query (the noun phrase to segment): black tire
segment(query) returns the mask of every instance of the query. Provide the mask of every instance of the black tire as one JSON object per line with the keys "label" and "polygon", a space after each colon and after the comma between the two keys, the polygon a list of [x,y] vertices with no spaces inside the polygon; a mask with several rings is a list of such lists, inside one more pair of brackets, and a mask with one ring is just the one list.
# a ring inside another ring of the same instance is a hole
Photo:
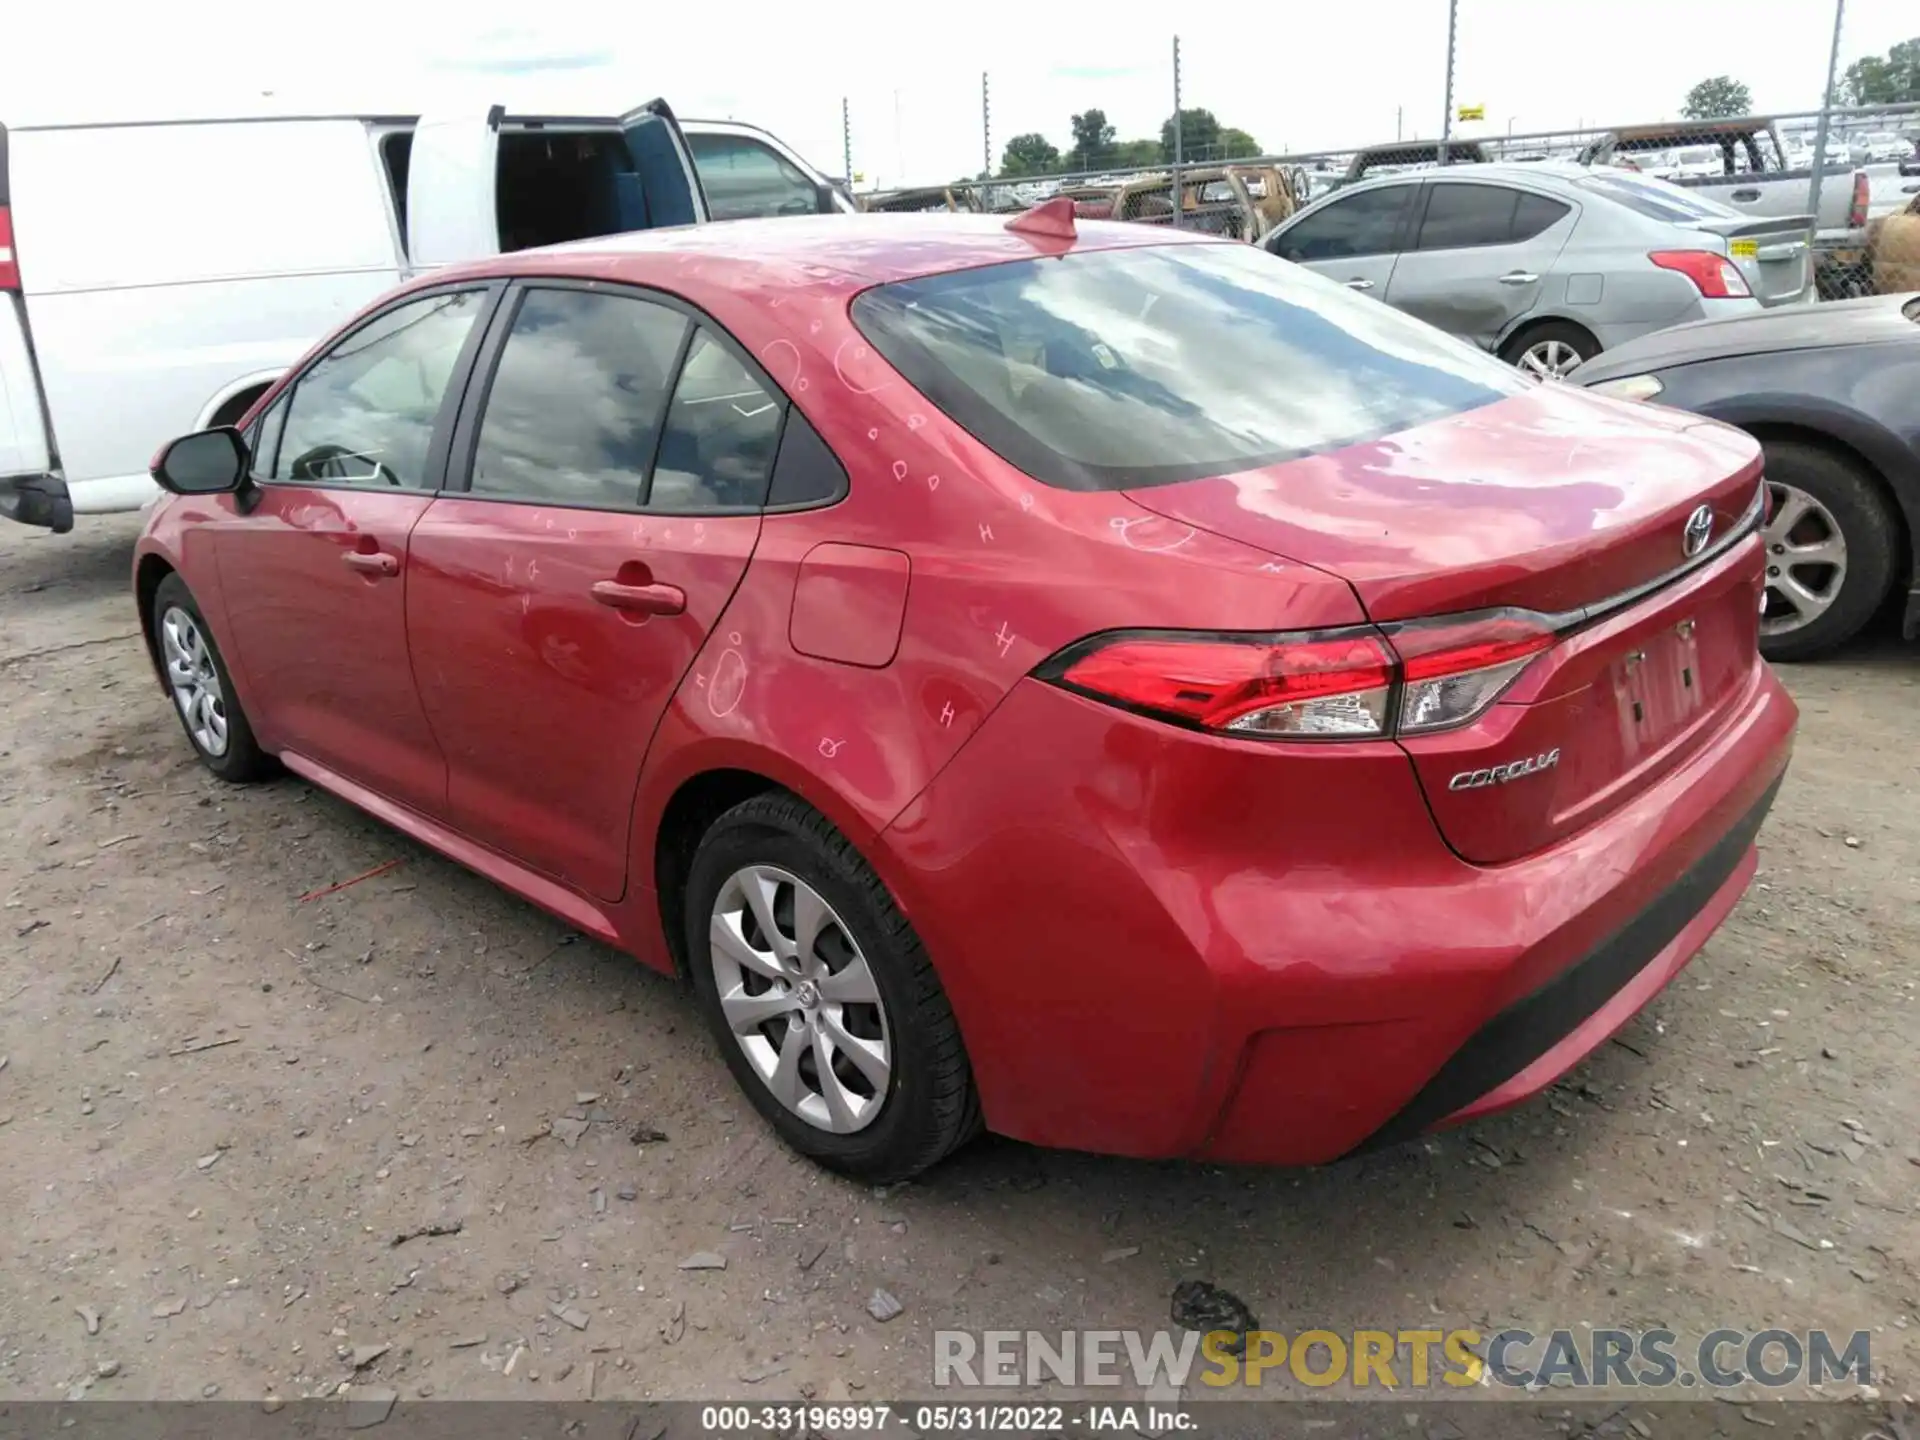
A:
{"label": "black tire", "polygon": [[1508,364],[1520,367],[1522,358],[1533,346],[1557,342],[1566,345],[1584,362],[1600,352],[1602,347],[1590,333],[1580,326],[1571,322],[1554,320],[1539,322],[1524,326],[1507,340],[1500,350],[1500,358]]}
{"label": "black tire", "polygon": [[[1837,595],[1824,611],[1797,629],[1760,637],[1760,651],[1769,661],[1801,661],[1827,654],[1857,633],[1876,613],[1889,591],[1901,546],[1900,525],[1883,490],[1852,458],[1816,443],[1785,439],[1764,439],[1765,473],[1769,485],[1786,485],[1803,492],[1826,508],[1838,525],[1846,550],[1846,571]],[[1768,557],[1770,579],[1775,555],[1770,544]]]}
{"label": "black tire", "polygon": [[278,763],[259,747],[207,621],[185,582],[176,574],[168,574],[154,592],[151,615],[153,647],[164,673],[167,668],[166,624],[170,613],[180,611],[190,618],[204,644],[220,689],[219,702],[227,733],[225,750],[214,754],[197,736],[169,683],[168,702],[199,759],[215,776],[232,783],[247,783],[271,777],[279,771]]}
{"label": "black tire", "polygon": [[[754,796],[722,815],[703,836],[689,875],[683,921],[690,972],[702,1011],[738,1084],[791,1148],[830,1168],[880,1184],[924,1172],[982,1129],[977,1096],[957,1022],[924,947],[876,874],[844,836],[821,814],[787,791]],[[711,953],[710,927],[716,902],[730,877],[749,865],[775,866],[811,886],[835,912],[866,960],[885,1011],[891,1059],[887,1089],[876,1118],[852,1133],[835,1133],[811,1124],[780,1102],[753,1068],[723,1014]]]}

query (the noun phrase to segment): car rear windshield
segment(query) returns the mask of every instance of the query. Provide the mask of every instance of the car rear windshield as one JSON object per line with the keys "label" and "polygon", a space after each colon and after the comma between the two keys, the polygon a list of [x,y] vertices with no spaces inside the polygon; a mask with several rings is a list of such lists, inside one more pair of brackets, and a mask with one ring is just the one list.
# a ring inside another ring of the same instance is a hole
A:
{"label": "car rear windshield", "polygon": [[997,454],[1041,482],[1072,490],[1116,490],[1240,471],[1368,441],[1497,401],[1532,383],[1475,348],[1252,246],[1222,243],[1083,251],[901,281],[867,291],[854,302],[852,315],[870,344],[934,404]]}
{"label": "car rear windshield", "polygon": [[1646,218],[1667,223],[1689,224],[1704,220],[1740,218],[1743,213],[1730,206],[1666,182],[1636,177],[1626,173],[1596,172],[1573,179],[1574,186],[1623,205]]}

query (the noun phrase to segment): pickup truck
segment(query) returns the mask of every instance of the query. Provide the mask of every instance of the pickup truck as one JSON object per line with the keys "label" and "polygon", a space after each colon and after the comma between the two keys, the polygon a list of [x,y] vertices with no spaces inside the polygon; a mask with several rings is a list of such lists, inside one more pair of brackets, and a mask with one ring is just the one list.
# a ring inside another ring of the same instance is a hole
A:
{"label": "pickup truck", "polygon": [[[1714,146],[1721,153],[1718,173],[1669,175],[1670,183],[1697,190],[1755,217],[1781,217],[1807,212],[1812,165],[1792,166],[1771,119],[1750,117],[1736,119],[1668,123],[1623,128],[1603,134],[1584,147],[1578,158],[1580,164],[1642,168],[1635,157],[1662,155],[1675,149]],[[1829,244],[1853,237],[1866,222],[1869,197],[1868,175],[1844,161],[1844,148],[1835,146],[1825,165],[1816,226],[1817,238]]]}

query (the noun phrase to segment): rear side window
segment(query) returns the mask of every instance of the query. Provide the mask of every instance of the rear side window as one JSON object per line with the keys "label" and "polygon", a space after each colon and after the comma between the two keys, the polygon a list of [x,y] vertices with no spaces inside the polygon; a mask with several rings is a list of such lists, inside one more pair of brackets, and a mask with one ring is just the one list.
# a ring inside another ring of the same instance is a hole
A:
{"label": "rear side window", "polygon": [[470,488],[473,494],[579,508],[632,509],[640,506],[688,323],[678,311],[637,298],[598,292],[536,289],[526,292],[500,356],[479,429]]}
{"label": "rear side window", "polygon": [[648,507],[667,510],[756,507],[764,502],[785,406],[748,372],[744,364],[703,326],[697,330],[673,395],[647,501]]}
{"label": "rear side window", "polygon": [[1551,227],[1570,212],[1572,207],[1563,202],[1527,192],[1520,192],[1516,204],[1512,240],[1516,243],[1531,240]]}
{"label": "rear side window", "polygon": [[1340,198],[1280,233],[1272,244],[1273,252],[1291,261],[1305,262],[1389,253],[1396,247],[1403,220],[1418,186],[1406,184],[1383,187]]}
{"label": "rear side window", "polygon": [[854,320],[873,346],[937,406],[1005,459],[1042,482],[1072,490],[1115,490],[1239,471],[1366,441],[1488,404],[1527,388],[1520,374],[1465,343],[1247,245],[1191,244],[1089,251],[912,279],[868,290],[853,303]]}

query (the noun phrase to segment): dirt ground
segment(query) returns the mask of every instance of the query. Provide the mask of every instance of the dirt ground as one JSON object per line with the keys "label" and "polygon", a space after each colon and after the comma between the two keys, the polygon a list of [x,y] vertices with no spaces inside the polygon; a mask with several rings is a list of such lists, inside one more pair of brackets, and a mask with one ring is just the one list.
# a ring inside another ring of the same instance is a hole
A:
{"label": "dirt ground", "polygon": [[[1228,1287],[1270,1328],[1643,1326],[1870,1329],[1876,1379],[1890,1397],[1920,1388],[1920,1065],[1920,743],[1920,654],[1884,638],[1785,677],[1805,710],[1797,761],[1762,838],[1761,877],[1733,918],[1665,996],[1546,1098],[1484,1124],[1319,1172],[1280,1172],[1124,1162],[982,1141],[921,1181],[882,1194],[793,1160],[738,1095],[683,992],[299,781],[228,789],[198,767],[141,655],[127,583],[135,516],[55,536],[0,529],[7,644],[0,658],[0,800],[0,1398],[309,1397],[350,1383],[407,1397],[926,1397],[934,1328],[1165,1327],[1173,1285],[1194,1276]],[[300,897],[395,859],[398,868],[324,898]],[[868,1314],[877,1287],[905,1308],[886,1324]],[[572,1146],[546,1128],[570,1117],[588,1122]],[[696,1251],[724,1256],[724,1269],[681,1269]]]}

